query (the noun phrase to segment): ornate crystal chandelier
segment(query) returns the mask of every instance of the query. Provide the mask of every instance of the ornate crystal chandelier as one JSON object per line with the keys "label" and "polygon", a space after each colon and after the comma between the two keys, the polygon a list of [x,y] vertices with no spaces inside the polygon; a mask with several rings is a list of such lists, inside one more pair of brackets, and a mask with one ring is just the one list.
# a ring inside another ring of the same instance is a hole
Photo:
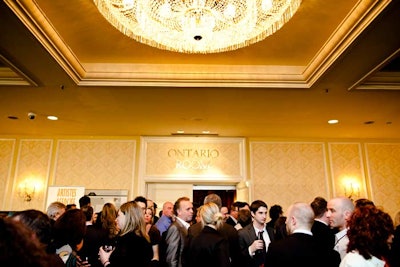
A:
{"label": "ornate crystal chandelier", "polygon": [[214,53],[233,50],[244,47],[264,39],[278,30],[294,15],[301,3],[301,0],[93,0],[101,13],[110,23],[124,34],[139,42],[162,49],[185,53]]}

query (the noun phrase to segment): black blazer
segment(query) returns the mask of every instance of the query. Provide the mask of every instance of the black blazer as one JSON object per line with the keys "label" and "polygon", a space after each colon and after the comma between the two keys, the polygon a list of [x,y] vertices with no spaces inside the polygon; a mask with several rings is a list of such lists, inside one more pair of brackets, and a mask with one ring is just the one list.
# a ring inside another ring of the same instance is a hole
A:
{"label": "black blazer", "polygon": [[145,267],[149,266],[152,258],[153,253],[151,244],[143,237],[141,237],[132,232],[131,232],[121,236],[117,236],[116,241],[115,249],[110,257],[110,267],[128,267],[132,266],[132,262],[134,262],[136,266],[141,266]]}
{"label": "black blazer", "polygon": [[190,267],[230,267],[229,246],[228,240],[219,232],[211,227],[205,226],[198,235],[192,238],[189,238],[187,248],[185,248],[185,266]]}
{"label": "black blazer", "polygon": [[265,267],[285,267],[302,266],[313,267],[320,266],[321,262],[317,260],[319,258],[319,254],[317,250],[318,247],[313,236],[307,234],[299,233],[294,234],[290,235],[284,239],[276,241],[270,244],[268,249],[265,261]]}
{"label": "black blazer", "polygon": [[327,249],[333,249],[335,241],[335,237],[334,232],[329,226],[319,221],[315,220],[311,229],[311,233],[312,232],[314,237],[319,244]]}
{"label": "black blazer", "polygon": [[230,217],[232,216],[229,216],[226,221],[226,223],[232,226],[235,226],[237,223]]}
{"label": "black blazer", "polygon": [[[238,231],[239,241],[239,245],[241,253],[241,258],[242,266],[253,267],[258,267],[259,265],[256,260],[255,257],[250,256],[249,253],[248,248],[257,238],[256,233],[254,229],[253,223],[251,223]],[[273,228],[267,227],[266,227],[264,231],[266,230],[271,241],[272,243],[274,240],[274,232]]]}
{"label": "black blazer", "polygon": [[302,233],[294,233],[284,239],[273,242],[270,244],[266,255],[265,264],[266,267],[282,267],[305,266],[309,267],[332,266],[339,266],[340,260],[339,254],[332,250],[327,252],[325,249],[320,246],[313,236]]}
{"label": "black blazer", "polygon": [[[233,226],[226,223],[223,223],[222,228],[217,231],[228,241],[229,249],[229,254],[231,262],[231,266],[233,267],[237,267],[241,266],[239,261],[240,259],[240,251],[238,237],[238,232]],[[191,239],[199,235],[203,228],[201,223],[197,223],[189,227],[188,232],[188,238]]]}

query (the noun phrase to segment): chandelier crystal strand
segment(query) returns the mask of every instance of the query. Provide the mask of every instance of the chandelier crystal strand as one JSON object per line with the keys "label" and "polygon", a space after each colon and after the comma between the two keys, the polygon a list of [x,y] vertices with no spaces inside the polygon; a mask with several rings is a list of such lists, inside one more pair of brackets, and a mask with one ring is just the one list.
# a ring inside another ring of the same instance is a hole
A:
{"label": "chandelier crystal strand", "polygon": [[184,53],[215,53],[234,50],[247,46],[260,41],[279,30],[286,22],[290,20],[301,4],[301,0],[177,0],[93,0],[100,12],[111,24],[125,35],[139,42],[161,49]]}

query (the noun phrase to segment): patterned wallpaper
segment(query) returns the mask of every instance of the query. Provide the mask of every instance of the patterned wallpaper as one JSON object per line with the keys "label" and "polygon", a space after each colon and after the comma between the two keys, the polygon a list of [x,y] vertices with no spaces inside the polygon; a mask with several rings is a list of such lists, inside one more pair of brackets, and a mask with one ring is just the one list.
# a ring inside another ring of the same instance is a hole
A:
{"label": "patterned wallpaper", "polygon": [[361,147],[359,143],[329,143],[329,155],[332,177],[334,185],[333,190],[333,196],[350,196],[351,192],[353,194],[352,198],[355,199],[363,197],[363,198],[367,197],[364,169],[361,152]]}
{"label": "patterned wallpaper", "polygon": [[87,189],[127,189],[130,193],[133,189],[135,165],[136,144],[136,140],[58,140],[55,166],[54,171],[54,182],[50,185],[56,185],[61,186],[65,185],[76,186],[83,186]]}
{"label": "patterned wallpaper", "polygon": [[251,142],[250,145],[250,174],[252,181],[253,200],[260,199],[265,201],[269,207],[275,204],[280,204],[285,211],[292,203],[300,201],[309,203],[317,196],[328,197],[327,171],[325,164],[324,143],[302,143],[264,142]]}
{"label": "patterned wallpaper", "polygon": [[[30,208],[37,206],[43,206],[47,187],[47,183],[49,175],[51,156],[53,141],[44,139],[38,140],[30,139],[20,140],[16,169],[13,184],[13,188],[11,198],[11,210],[18,210]],[[33,185],[35,188],[34,198],[29,202],[24,201],[23,196],[23,192],[26,190],[31,191]]]}
{"label": "patterned wallpaper", "polygon": [[[247,140],[249,147],[248,155],[248,180],[245,173],[237,187],[240,200],[264,199],[269,206],[279,204],[286,210],[289,205],[296,201],[311,202],[316,195],[328,198],[343,194],[343,177],[355,177],[360,185],[360,197],[368,197],[392,215],[400,209],[400,143],[322,142],[276,142],[258,139],[256,140]],[[127,189],[130,196],[142,192],[139,184],[143,182],[142,176],[135,171],[140,160],[147,160],[147,175],[157,175],[168,167],[158,166],[156,158],[136,158],[138,139],[128,140],[119,139],[105,140],[85,139],[81,140],[51,139],[0,139],[0,181],[4,186],[0,187],[0,209],[5,210],[14,210],[30,208],[44,209],[46,189],[49,185],[83,186],[88,189]],[[222,144],[218,149],[227,152],[228,158],[221,158],[218,164],[224,175],[235,177],[243,172],[247,167],[241,160],[240,150],[229,145]],[[32,202],[24,202],[18,193],[19,187],[28,179],[38,179],[43,188]],[[165,150],[166,144],[150,148],[154,156],[159,151]],[[226,177],[212,179],[211,183],[226,182]]]}
{"label": "patterned wallpaper", "polygon": [[0,184],[2,185],[0,188],[0,209],[2,210],[6,210],[7,194],[6,195],[7,190],[10,185],[9,181],[10,181],[11,170],[14,151],[15,141],[15,139],[0,139]]}
{"label": "patterned wallpaper", "polygon": [[400,144],[385,144],[367,143],[365,145],[367,165],[371,184],[372,198],[376,205],[382,206],[383,208],[393,216],[400,210]]}

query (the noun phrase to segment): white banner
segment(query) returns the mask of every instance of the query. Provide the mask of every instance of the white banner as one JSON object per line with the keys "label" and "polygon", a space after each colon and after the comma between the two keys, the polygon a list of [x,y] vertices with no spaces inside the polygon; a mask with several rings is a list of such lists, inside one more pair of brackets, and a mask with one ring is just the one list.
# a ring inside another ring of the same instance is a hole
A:
{"label": "white banner", "polygon": [[79,200],[85,193],[85,187],[69,186],[49,186],[48,189],[46,207],[48,207],[51,203],[56,201],[64,203],[65,205],[72,204],[76,204],[78,208],[79,206]]}

